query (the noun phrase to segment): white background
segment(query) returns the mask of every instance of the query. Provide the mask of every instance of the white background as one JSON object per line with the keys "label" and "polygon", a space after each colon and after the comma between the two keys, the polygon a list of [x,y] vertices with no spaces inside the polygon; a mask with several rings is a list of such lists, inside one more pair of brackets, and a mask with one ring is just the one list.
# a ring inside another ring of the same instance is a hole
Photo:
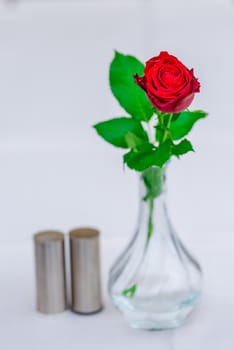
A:
{"label": "white background", "polygon": [[[72,228],[83,225],[97,226],[102,232],[104,278],[111,262],[130,238],[135,224],[137,205],[137,176],[122,167],[122,152],[103,142],[95,133],[91,126],[101,120],[126,115],[111,95],[108,85],[108,69],[114,49],[135,55],[143,61],[164,50],[176,55],[189,67],[194,67],[201,84],[201,93],[197,95],[191,109],[203,109],[209,112],[209,117],[199,122],[189,136],[197,152],[172,162],[168,174],[168,199],[172,219],[177,230],[182,238],[201,260],[205,271],[206,279],[204,310],[212,310],[225,324],[228,329],[234,309],[232,297],[234,290],[233,276],[229,274],[234,262],[234,223],[233,216],[234,188],[233,184],[234,126],[233,103],[234,83],[234,3],[230,0],[65,1],[35,1],[2,2],[0,8],[0,227],[0,277],[3,283],[0,289],[0,319],[6,326],[3,339],[11,341],[6,349],[16,349],[10,335],[12,322],[17,322],[14,331],[18,330],[18,346],[35,348],[21,333],[28,327],[32,333],[38,328],[46,329],[46,323],[41,322],[34,313],[32,234],[38,230],[52,228],[67,231]],[[208,327],[216,319],[208,313],[201,315],[188,332],[178,331],[175,344],[165,336],[167,347],[162,348],[188,349],[187,336],[198,349],[196,339],[200,337],[215,350],[226,341],[226,350],[234,340],[231,332],[220,333],[221,344],[211,334],[221,328],[220,321]],[[122,325],[119,315],[108,305],[103,317],[109,313]],[[28,321],[20,332],[19,325],[28,311]],[[95,348],[84,340],[87,349]],[[76,348],[75,336],[70,349]],[[16,296],[15,290],[20,283],[20,291]],[[146,343],[152,336],[143,335]],[[103,328],[108,327],[108,321],[103,321]],[[68,315],[63,317],[68,317],[71,327],[75,327]],[[119,348],[125,349],[127,339]],[[44,345],[54,340],[44,339]],[[65,343],[60,342],[61,349],[65,349]],[[87,327],[80,322],[79,327]]]}

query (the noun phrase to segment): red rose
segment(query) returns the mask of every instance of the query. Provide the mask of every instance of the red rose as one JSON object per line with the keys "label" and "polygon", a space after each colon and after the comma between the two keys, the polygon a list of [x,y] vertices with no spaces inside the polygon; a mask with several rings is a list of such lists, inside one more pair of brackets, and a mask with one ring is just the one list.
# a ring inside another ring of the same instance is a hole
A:
{"label": "red rose", "polygon": [[186,66],[175,57],[165,52],[161,52],[159,55],[154,57],[147,61],[144,71],[144,76],[140,77],[136,74],[134,77],[135,81],[146,93],[152,104],[160,111],[168,113],[178,113],[188,108],[192,101],[195,93],[200,91],[200,85],[196,77],[194,76],[193,69],[189,70]]}

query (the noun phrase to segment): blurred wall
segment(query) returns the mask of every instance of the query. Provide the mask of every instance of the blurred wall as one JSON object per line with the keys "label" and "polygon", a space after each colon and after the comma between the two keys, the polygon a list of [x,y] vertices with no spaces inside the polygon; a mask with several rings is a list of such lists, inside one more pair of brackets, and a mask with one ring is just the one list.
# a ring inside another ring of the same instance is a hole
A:
{"label": "blurred wall", "polygon": [[9,243],[13,240],[19,244],[27,241],[35,231],[46,228],[58,228],[66,231],[76,225],[95,225],[102,229],[104,238],[122,236],[126,242],[134,229],[138,200],[136,175],[128,170],[123,171],[121,151],[113,148],[97,137],[91,126],[98,121],[125,114],[111,95],[108,85],[108,67],[113,55],[113,49],[138,56],[143,61],[163,50],[167,50],[176,55],[187,65],[194,68],[202,87],[191,108],[206,109],[210,114],[208,120],[200,121],[190,135],[197,153],[185,156],[180,161],[174,160],[170,166],[168,177],[170,211],[176,228],[186,240],[200,232],[226,233],[234,230],[233,216],[234,178],[233,156],[234,150],[233,86],[234,76],[233,68],[234,54],[233,38],[234,30],[234,3],[230,0],[215,0],[95,1],[34,1],[17,1],[9,6],[2,2],[0,9],[0,228],[0,243]]}

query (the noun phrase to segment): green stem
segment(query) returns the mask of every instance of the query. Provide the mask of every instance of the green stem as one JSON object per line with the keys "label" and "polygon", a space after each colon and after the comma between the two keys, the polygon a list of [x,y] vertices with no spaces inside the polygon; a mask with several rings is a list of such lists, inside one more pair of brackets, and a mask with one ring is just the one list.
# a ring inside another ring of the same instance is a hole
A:
{"label": "green stem", "polygon": [[164,143],[167,139],[169,132],[168,130],[170,126],[172,120],[173,114],[171,114],[173,113],[169,114],[168,119],[166,125],[166,127],[163,134],[161,143]]}
{"label": "green stem", "polygon": [[153,232],[154,225],[153,224],[153,217],[154,203],[154,199],[153,197],[149,197],[149,211],[148,226],[147,241],[147,245],[149,241]]}

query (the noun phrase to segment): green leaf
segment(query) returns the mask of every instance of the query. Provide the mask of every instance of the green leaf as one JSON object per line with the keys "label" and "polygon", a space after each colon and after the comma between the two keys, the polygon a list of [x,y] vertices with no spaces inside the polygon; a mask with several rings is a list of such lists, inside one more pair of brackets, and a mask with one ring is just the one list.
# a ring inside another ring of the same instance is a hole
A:
{"label": "green leaf", "polygon": [[135,295],[137,287],[137,285],[133,284],[135,285],[133,285],[129,288],[122,291],[122,294],[126,296],[133,297]]}
{"label": "green leaf", "polygon": [[169,159],[171,155],[171,146],[172,144],[170,140],[168,140],[161,144],[160,144],[156,151],[155,160],[155,165],[162,167]]}
{"label": "green leaf", "polygon": [[124,155],[124,163],[126,163],[130,169],[134,169],[138,171],[142,171],[153,165],[154,161],[153,154],[154,156],[153,145],[149,144],[146,144],[145,147],[141,148],[137,150],[132,150]]}
{"label": "green leaf", "polygon": [[172,116],[172,121],[174,121],[179,117],[180,113],[174,113]]}
{"label": "green leaf", "polygon": [[116,98],[122,107],[133,117],[138,120],[149,121],[153,114],[153,107],[150,103],[145,93],[134,81],[134,76],[136,73],[143,76],[144,66],[139,60],[137,60],[134,56],[124,55],[118,52],[115,52],[115,56],[110,66],[110,75],[109,73],[110,86],[113,94]]}
{"label": "green leaf", "polygon": [[127,164],[129,168],[134,169],[138,171],[142,171],[154,165],[161,167],[168,161],[172,153],[171,152],[171,145],[172,147],[171,141],[168,140],[162,144],[157,148],[150,144],[146,144],[136,150],[132,150],[126,154],[124,156],[124,163],[126,163]]}
{"label": "green leaf", "polygon": [[133,133],[131,132],[127,132],[126,136],[125,134],[125,139],[127,144],[129,148],[134,149],[138,146],[142,144],[143,140],[137,136]]}
{"label": "green leaf", "polygon": [[176,119],[172,120],[170,127],[170,131],[172,132],[172,136],[174,140],[177,140],[183,137],[189,133],[193,126],[198,120],[206,117],[207,113],[201,110],[191,111],[186,111],[182,112],[178,115]]}
{"label": "green leaf", "polygon": [[182,155],[191,151],[194,151],[192,144],[186,139],[184,139],[178,144],[177,145],[173,144],[172,149],[172,154],[178,157],[181,155]]}
{"label": "green leaf", "polygon": [[147,142],[148,138],[146,133],[139,121],[130,118],[124,117],[119,117],[121,118],[116,118],[99,123],[94,126],[98,134],[102,137],[108,142],[115,146],[123,148],[127,148],[129,147],[128,143],[126,139],[126,135],[129,135],[129,131],[130,132],[143,142]]}

